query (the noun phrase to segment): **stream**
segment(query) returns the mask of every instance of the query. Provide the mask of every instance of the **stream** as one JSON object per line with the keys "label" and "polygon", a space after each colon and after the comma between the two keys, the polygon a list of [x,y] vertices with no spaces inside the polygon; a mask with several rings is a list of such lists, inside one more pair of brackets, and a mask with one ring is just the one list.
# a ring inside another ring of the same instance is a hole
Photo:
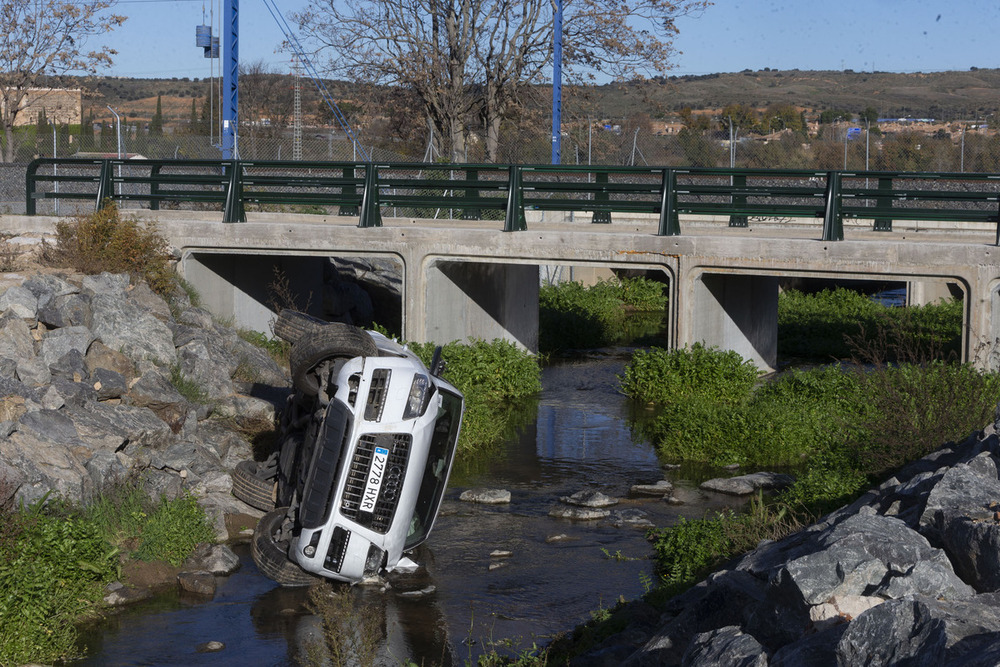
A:
{"label": "stream", "polygon": [[[440,516],[428,541],[412,555],[422,567],[414,574],[392,576],[389,589],[354,587],[363,604],[374,604],[382,631],[379,664],[464,665],[491,651],[512,656],[590,619],[592,613],[641,596],[653,582],[651,550],[644,528],[613,521],[622,514],[642,513],[653,525],[662,526],[739,503],[731,497],[699,491],[697,485],[707,472],[684,468],[665,471],[649,443],[635,440],[628,425],[629,403],[615,388],[630,351],[622,349],[593,354],[586,359],[559,362],[544,368],[536,419],[502,446],[495,456],[468,469],[456,464]],[[308,610],[308,589],[283,589],[258,573],[245,544],[234,547],[243,565],[233,576],[219,578],[217,594],[211,600],[170,592],[128,608],[81,633],[87,656],[71,665],[323,664],[308,647],[320,639],[319,619]],[[606,520],[581,522],[550,518],[548,512],[561,498],[581,490],[596,490],[621,500]],[[670,479],[681,504],[627,498],[630,485]],[[513,497],[509,505],[477,505],[458,500],[462,490],[484,487],[508,489]],[[222,650],[207,653],[206,642],[222,642]]]}

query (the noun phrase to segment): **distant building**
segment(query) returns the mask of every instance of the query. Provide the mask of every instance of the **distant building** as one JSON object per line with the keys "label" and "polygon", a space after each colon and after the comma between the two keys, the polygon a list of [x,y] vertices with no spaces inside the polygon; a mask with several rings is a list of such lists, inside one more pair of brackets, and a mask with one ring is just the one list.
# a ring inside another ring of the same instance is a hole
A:
{"label": "distant building", "polygon": [[37,123],[39,113],[44,110],[46,120],[51,124],[60,125],[82,124],[82,111],[83,91],[79,89],[67,89],[40,88],[36,89],[28,89],[20,105],[21,110],[16,117],[15,126],[33,125]]}

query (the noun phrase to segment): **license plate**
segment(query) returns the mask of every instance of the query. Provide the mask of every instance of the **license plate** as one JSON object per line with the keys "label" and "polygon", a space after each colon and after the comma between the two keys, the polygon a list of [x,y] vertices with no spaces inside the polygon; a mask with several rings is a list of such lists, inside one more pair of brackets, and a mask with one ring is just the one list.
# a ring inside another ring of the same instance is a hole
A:
{"label": "license plate", "polygon": [[383,481],[389,452],[385,447],[375,447],[371,467],[369,471],[364,492],[360,506],[360,511],[370,513],[374,512],[376,504]]}

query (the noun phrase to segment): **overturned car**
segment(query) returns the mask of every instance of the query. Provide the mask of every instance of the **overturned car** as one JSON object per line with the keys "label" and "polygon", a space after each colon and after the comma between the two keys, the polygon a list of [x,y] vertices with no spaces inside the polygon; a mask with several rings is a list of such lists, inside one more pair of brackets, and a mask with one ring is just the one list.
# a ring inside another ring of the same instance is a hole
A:
{"label": "overturned car", "polygon": [[281,311],[274,332],[292,343],[290,365],[295,389],[280,419],[277,450],[264,462],[243,461],[233,473],[233,495],[266,513],[253,533],[252,555],[260,571],[283,585],[312,584],[316,575],[352,583],[393,570],[407,552],[426,540],[437,516],[454,459],[464,406],[463,394],[442,378],[439,350],[429,368],[410,350],[380,334],[339,323],[327,323],[293,311]]}

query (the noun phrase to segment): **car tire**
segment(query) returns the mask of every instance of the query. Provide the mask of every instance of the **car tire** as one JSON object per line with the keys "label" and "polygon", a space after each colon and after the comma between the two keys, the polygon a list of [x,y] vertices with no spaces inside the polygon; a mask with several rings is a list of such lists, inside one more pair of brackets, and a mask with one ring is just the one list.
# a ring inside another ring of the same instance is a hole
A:
{"label": "car tire", "polygon": [[272,479],[266,479],[258,475],[258,464],[253,461],[240,461],[231,474],[232,484],[232,493],[235,497],[254,508],[264,511],[274,510],[275,504],[276,481]]}
{"label": "car tire", "polygon": [[274,536],[285,518],[288,508],[278,508],[262,516],[255,529],[251,545],[251,556],[261,573],[283,586],[308,586],[318,581],[318,577],[305,571],[288,558],[287,546],[276,542]]}
{"label": "car tire", "polygon": [[319,393],[320,382],[313,372],[318,365],[324,361],[334,359],[349,359],[361,356],[376,356],[377,348],[372,338],[362,330],[354,326],[338,323],[330,323],[295,342],[290,352],[289,363],[295,388],[304,394],[314,396]]}
{"label": "car tire", "polygon": [[302,312],[289,309],[282,309],[272,327],[275,335],[290,343],[295,343],[305,335],[314,333],[318,330],[330,324],[329,322]]}

